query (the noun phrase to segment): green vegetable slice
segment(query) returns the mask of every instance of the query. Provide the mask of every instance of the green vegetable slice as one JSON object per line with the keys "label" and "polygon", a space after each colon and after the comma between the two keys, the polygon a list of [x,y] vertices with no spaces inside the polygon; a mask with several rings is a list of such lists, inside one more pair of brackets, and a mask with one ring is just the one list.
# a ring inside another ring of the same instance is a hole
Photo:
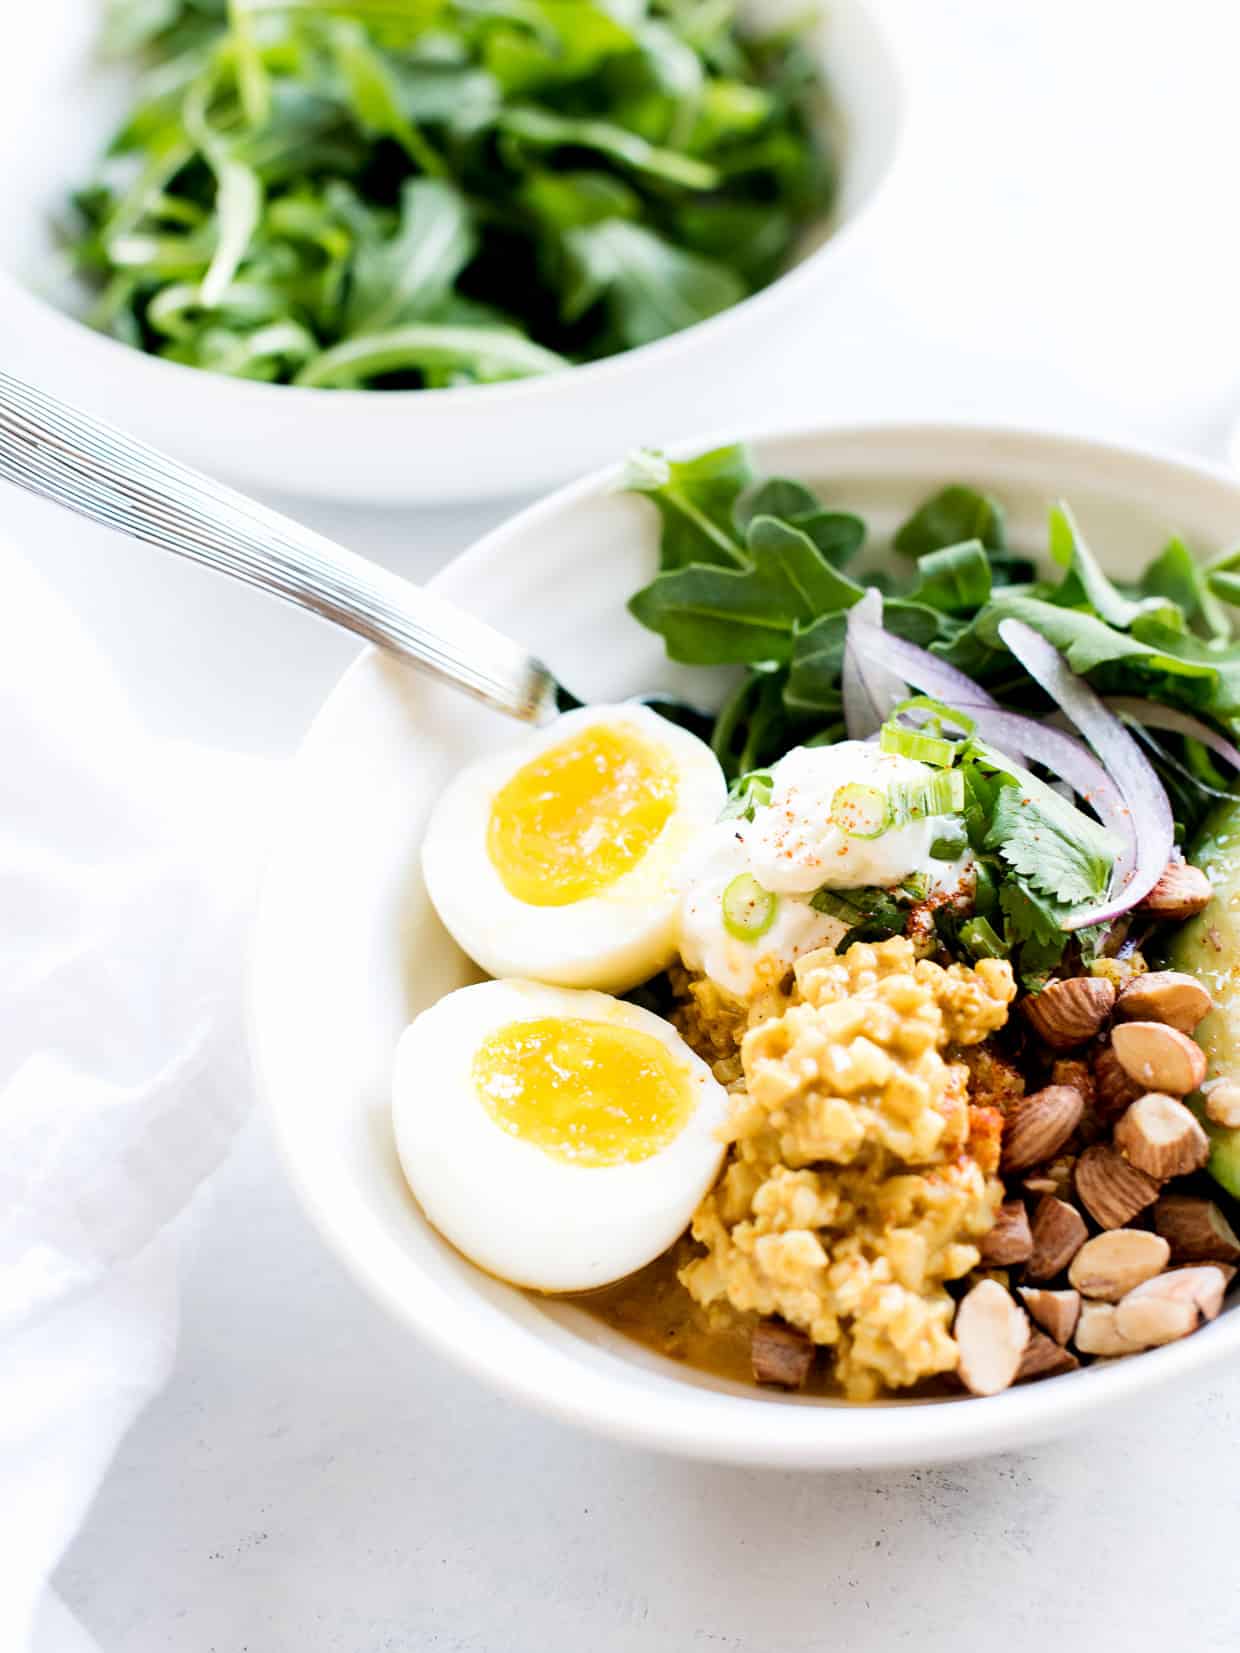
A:
{"label": "green vegetable slice", "polygon": [[829,812],[832,823],[848,837],[872,840],[882,835],[891,824],[891,811],[888,796],[883,790],[863,783],[847,783],[837,788],[832,797]]}
{"label": "green vegetable slice", "polygon": [[959,769],[944,769],[923,781],[897,782],[891,787],[890,802],[892,818],[899,825],[941,815],[957,814],[964,810],[966,794],[965,777]]}
{"label": "green vegetable slice", "polygon": [[746,942],[756,941],[769,931],[775,920],[778,908],[778,896],[762,887],[751,874],[743,873],[733,878],[723,892],[721,903],[723,924],[727,932],[736,939]]}
{"label": "green vegetable slice", "polygon": [[920,731],[901,727],[889,722],[883,725],[880,734],[880,747],[883,752],[904,757],[941,769],[948,769],[954,763],[958,743]]}

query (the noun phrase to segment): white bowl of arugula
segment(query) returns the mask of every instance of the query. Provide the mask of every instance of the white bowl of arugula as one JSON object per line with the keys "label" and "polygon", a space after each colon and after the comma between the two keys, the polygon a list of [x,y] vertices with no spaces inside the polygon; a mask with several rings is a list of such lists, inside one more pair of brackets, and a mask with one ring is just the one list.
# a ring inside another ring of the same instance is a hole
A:
{"label": "white bowl of arugula", "polygon": [[705,421],[744,417],[761,378],[819,314],[893,170],[905,117],[896,62],[867,0],[842,0],[809,27],[777,0],[753,0],[740,24],[733,6],[667,0],[222,0],[51,0],[11,20],[0,142],[8,185],[0,215],[0,324],[8,366],[208,468],[289,492],[380,502],[439,502],[527,492],[588,468],[642,440],[669,438]]}
{"label": "white bowl of arugula", "polygon": [[[976,869],[928,930],[923,880],[882,891],[827,892],[829,911],[881,945],[895,931],[999,985],[1010,968],[1018,998],[968,1085],[980,1133],[945,1169],[990,1177],[996,1249],[925,1287],[958,1351],[929,1384],[902,1379],[877,1404],[853,1405],[832,1382],[829,1329],[799,1378],[738,1370],[675,1340],[676,1263],[658,1279],[658,1323],[643,1323],[640,1295],[571,1300],[522,1291],[476,1269],[427,1223],[401,1174],[392,1125],[392,1055],[409,1020],[478,974],[437,919],[418,870],[427,819],[452,776],[477,755],[513,745],[511,725],[367,650],[321,711],[293,770],[284,856],[270,871],[260,913],[251,986],[252,1048],[292,1178],[322,1233],[368,1291],[411,1329],[494,1386],[567,1421],[665,1451],[778,1467],[851,1468],[933,1461],[1019,1447],[1168,1391],[1240,1354],[1240,1308],[1223,1296],[1240,1253],[1232,1198],[1240,1194],[1240,1086],[1192,1095],[1192,1083],[1232,1077],[1240,1020],[1235,984],[1239,643],[1232,638],[1240,486],[1233,477],[1166,457],[1045,434],[943,427],[879,427],[763,436],[746,448],[651,454],[557,493],[487,537],[437,579],[438,591],[532,645],[587,704],[653,696],[710,740],[734,785],[729,831],[767,806],[787,751],[873,736],[937,767],[934,812],[954,817],[928,849],[929,862],[970,850]],[[1123,1085],[1134,1043],[1176,1058],[1136,1113]],[[1023,1118],[1013,1077],[1050,1103],[1040,1145],[1012,1151],[1010,1121]],[[1035,1273],[1027,1227],[1047,1200],[1060,1211],[1053,1261]],[[1083,993],[1066,1030],[1036,1010],[1056,979]],[[783,1354],[797,1366],[795,1303],[783,1302]],[[1089,1261],[1122,1250],[1114,1280]]]}

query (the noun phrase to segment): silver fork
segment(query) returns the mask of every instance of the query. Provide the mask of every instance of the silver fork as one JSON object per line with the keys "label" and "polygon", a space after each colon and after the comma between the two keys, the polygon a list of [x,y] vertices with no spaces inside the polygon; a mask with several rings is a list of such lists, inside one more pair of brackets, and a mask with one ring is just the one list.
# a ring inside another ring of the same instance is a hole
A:
{"label": "silver fork", "polygon": [[499,632],[443,600],[290,519],[6,373],[0,372],[0,477],[98,523],[183,556],[283,598],[353,632],[514,718],[535,724],[579,703],[541,661]]}

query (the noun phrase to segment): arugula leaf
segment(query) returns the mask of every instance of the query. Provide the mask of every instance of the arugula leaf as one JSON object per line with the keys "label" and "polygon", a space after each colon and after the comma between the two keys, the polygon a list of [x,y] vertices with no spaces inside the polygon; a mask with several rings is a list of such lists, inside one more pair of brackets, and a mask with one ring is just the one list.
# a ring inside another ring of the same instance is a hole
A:
{"label": "arugula leaf", "polygon": [[1208,577],[1180,539],[1174,537],[1146,569],[1139,584],[1144,595],[1164,599],[1182,612],[1189,623],[1199,620],[1209,638],[1226,640],[1231,635],[1231,627],[1223,607],[1210,588]]}
{"label": "arugula leaf", "polygon": [[625,347],[638,347],[700,322],[740,301],[746,293],[745,283],[727,266],[679,249],[651,229],[616,217],[565,232],[564,244],[569,276],[561,298],[561,313],[568,322],[580,319],[599,300],[607,304],[616,334]]}
{"label": "arugula leaf", "polygon": [[767,662],[752,669],[725,703],[718,716],[711,744],[726,776],[732,778],[773,762],[797,741],[784,704],[785,671]]}
{"label": "arugula leaf", "polygon": [[1005,547],[1003,509],[996,500],[969,487],[956,484],[944,488],[923,503],[897,531],[892,542],[895,549],[906,555],[919,558],[928,552],[944,549],[968,541],[976,541],[988,549],[1002,552]]}
{"label": "arugula leaf", "polygon": [[646,178],[694,190],[709,191],[717,188],[722,180],[716,167],[672,150],[660,148],[617,125],[599,119],[566,117],[539,106],[518,106],[502,111],[496,123],[500,133],[537,149],[590,149]]}
{"label": "arugula leaf", "polygon": [[[191,365],[312,385],[431,388],[547,372],[650,342],[715,314],[773,280],[787,264],[804,229],[828,210],[836,188],[831,146],[811,108],[824,91],[819,66],[794,31],[758,39],[724,6],[621,0],[105,0],[111,49],[147,55],[153,67],[93,176],[74,195],[73,264],[98,291],[90,320],[129,345]],[[474,348],[390,337],[415,323],[479,331]],[[233,289],[263,290],[262,321],[240,313]],[[441,183],[443,194],[410,213],[408,188]],[[198,303],[161,303],[168,288],[199,287]]]}
{"label": "arugula leaf", "polygon": [[350,101],[363,131],[369,135],[391,138],[401,145],[415,166],[432,177],[443,177],[447,166],[434,148],[412,122],[402,105],[401,87],[381,53],[370,45],[364,30],[357,24],[337,23],[332,30],[332,48],[345,81]]}
{"label": "arugula leaf", "polygon": [[920,578],[912,597],[919,603],[952,614],[971,613],[989,600],[991,592],[991,567],[981,541],[973,540],[923,554],[917,559]]}
{"label": "arugula leaf", "polygon": [[785,478],[768,478],[746,489],[738,499],[734,508],[734,519],[742,534],[755,517],[764,515],[783,519],[799,526],[804,520],[824,512],[822,502],[810,488],[797,481]]}
{"label": "arugula leaf", "polygon": [[1051,557],[1068,571],[1051,601],[1066,607],[1090,606],[1101,620],[1116,628],[1127,629],[1142,615],[1165,610],[1167,605],[1158,597],[1135,600],[1123,596],[1103,572],[1081,535],[1069,508],[1062,502],[1051,510],[1049,522],[1049,548]]}
{"label": "arugula leaf", "polygon": [[474,250],[475,240],[464,196],[451,185],[433,178],[408,179],[402,190],[399,227],[391,240],[361,242],[354,259],[345,317],[349,334],[377,332],[399,323],[425,319],[448,297]]}
{"label": "arugula leaf", "polygon": [[972,624],[976,638],[991,648],[1003,649],[997,626],[1004,618],[1013,617],[1024,620],[1061,650],[1072,669],[1083,675],[1106,663],[1125,662],[1151,666],[1166,673],[1217,680],[1217,669],[1196,639],[1167,630],[1151,615],[1137,616],[1130,636],[1087,612],[1064,608],[1033,596],[1000,593]]}
{"label": "arugula leaf", "polygon": [[746,561],[744,542],[734,529],[734,507],[753,476],[747,449],[734,446],[713,450],[688,461],[671,461],[655,450],[640,450],[630,458],[621,487],[648,495],[663,520],[659,565],[665,571],[684,568],[693,563],[720,563],[741,567]]}
{"label": "arugula leaf", "polygon": [[629,609],[640,622],[663,635],[670,658],[689,663],[747,663],[763,660],[785,662],[791,659],[796,628],[810,625],[819,614],[849,607],[860,598],[864,590],[835,569],[803,531],[769,516],[752,520],[747,537],[747,566],[735,570],[699,564],[663,573],[630,600]]}

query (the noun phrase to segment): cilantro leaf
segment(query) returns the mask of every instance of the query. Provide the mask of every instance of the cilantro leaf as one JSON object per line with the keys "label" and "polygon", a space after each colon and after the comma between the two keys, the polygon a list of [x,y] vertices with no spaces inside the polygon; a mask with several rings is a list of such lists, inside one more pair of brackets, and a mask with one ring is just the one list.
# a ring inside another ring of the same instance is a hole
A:
{"label": "cilantro leaf", "polygon": [[1005,863],[1041,892],[1070,908],[1104,895],[1119,844],[1114,836],[1031,775],[1000,787],[984,847],[997,851]]}
{"label": "cilantro leaf", "polygon": [[770,802],[773,790],[773,777],[770,769],[749,771],[732,782],[720,820],[741,819],[752,821],[757,808],[767,806]]}

